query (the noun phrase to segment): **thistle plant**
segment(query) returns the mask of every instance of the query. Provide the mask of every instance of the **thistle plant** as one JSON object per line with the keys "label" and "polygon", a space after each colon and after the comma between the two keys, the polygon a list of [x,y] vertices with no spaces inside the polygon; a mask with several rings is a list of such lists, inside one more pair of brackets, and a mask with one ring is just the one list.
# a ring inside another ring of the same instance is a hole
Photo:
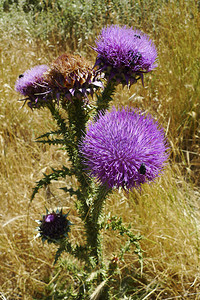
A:
{"label": "thistle plant", "polygon": [[[125,252],[133,248],[142,266],[142,251],[139,242],[142,236],[134,235],[130,225],[127,229],[119,216],[111,216],[109,223],[104,208],[107,197],[116,189],[123,188],[127,193],[136,188],[141,190],[143,184],[151,182],[161,175],[167,162],[168,156],[168,147],[163,129],[152,117],[139,110],[126,107],[119,109],[114,107],[109,110],[109,104],[114,96],[115,87],[119,84],[130,86],[143,78],[144,74],[150,72],[155,68],[157,55],[155,46],[148,36],[141,32],[125,26],[121,27],[115,25],[103,28],[93,48],[97,53],[97,59],[92,66],[84,57],[64,53],[47,66],[43,65],[37,66],[21,74],[16,82],[15,89],[25,97],[23,101],[33,110],[43,107],[49,109],[57,125],[57,130],[45,133],[37,139],[37,142],[57,145],[66,151],[71,164],[69,168],[64,166],[60,169],[52,169],[52,173],[46,174],[36,185],[33,191],[31,201],[41,188],[45,187],[55,180],[75,176],[79,187],[63,188],[66,193],[75,196],[75,201],[74,205],[84,225],[85,245],[73,244],[70,240],[70,213],[64,214],[63,209],[46,213],[39,222],[38,232],[44,242],[54,243],[59,247],[55,256],[56,263],[63,251],[84,262],[84,279],[88,278],[89,274],[96,269],[97,275],[94,279],[95,285],[101,285],[103,281],[100,299],[110,299],[109,282],[116,270],[118,258],[122,259]],[[117,256],[107,263],[102,253],[102,243],[101,232],[103,228],[117,230],[120,235],[126,235],[127,240]],[[86,279],[84,291],[81,286],[74,299],[88,299],[92,289]]]}

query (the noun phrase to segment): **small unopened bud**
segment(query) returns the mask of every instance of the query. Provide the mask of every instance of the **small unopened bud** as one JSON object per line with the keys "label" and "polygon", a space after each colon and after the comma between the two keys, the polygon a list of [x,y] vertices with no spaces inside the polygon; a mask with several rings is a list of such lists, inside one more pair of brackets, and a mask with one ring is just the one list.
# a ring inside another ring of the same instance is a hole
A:
{"label": "small unopened bud", "polygon": [[49,213],[47,209],[47,214],[43,216],[42,220],[38,221],[39,225],[38,229],[39,233],[39,235],[42,239],[43,242],[47,241],[48,243],[55,242],[53,243],[58,243],[64,238],[68,237],[68,232],[70,231],[70,227],[71,223],[67,218],[68,214],[63,214],[62,209],[59,211],[58,209],[55,213],[54,211],[50,213]]}

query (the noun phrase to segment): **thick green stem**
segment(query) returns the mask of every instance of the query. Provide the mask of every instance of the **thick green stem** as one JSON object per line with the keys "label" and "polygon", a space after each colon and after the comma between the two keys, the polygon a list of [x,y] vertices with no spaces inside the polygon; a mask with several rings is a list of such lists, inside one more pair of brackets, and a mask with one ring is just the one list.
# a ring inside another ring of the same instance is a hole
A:
{"label": "thick green stem", "polygon": [[[96,264],[100,265],[102,261],[101,236],[100,231],[100,218],[102,215],[102,211],[105,201],[105,199],[110,190],[103,186],[97,187],[90,178],[86,176],[78,148],[80,140],[86,129],[86,125],[89,116],[86,105],[79,99],[74,99],[74,102],[69,104],[66,108],[66,112],[68,113],[68,121],[67,125],[65,121],[61,116],[58,109],[51,105],[49,108],[63,135],[66,145],[66,149],[68,150],[69,158],[72,164],[73,171],[79,183],[79,193],[77,193],[77,197],[79,204],[79,213],[85,225],[87,241],[85,248],[87,250],[84,256],[89,269],[90,267],[91,256]],[[110,98],[115,88],[114,84],[108,84],[103,94],[102,99],[103,105],[99,98],[98,109],[106,109],[111,98]],[[68,252],[72,251],[68,248]]]}
{"label": "thick green stem", "polygon": [[101,110],[104,115],[104,113],[109,107],[109,104],[112,99],[112,97],[114,93],[116,88],[116,84],[114,80],[112,81],[108,81],[106,86],[103,91],[102,94],[97,97],[97,102],[96,115],[98,115]]}
{"label": "thick green stem", "polygon": [[74,148],[74,143],[72,133],[70,129],[67,125],[65,121],[61,116],[58,109],[53,104],[49,104],[49,106],[48,107],[59,128],[62,133],[64,140],[67,152],[72,163],[73,163],[75,155]]}
{"label": "thick green stem", "polygon": [[[101,243],[99,235],[99,228],[98,219],[97,215],[100,215],[101,210],[106,192],[103,198],[101,189],[96,190],[96,186],[92,184],[92,180],[85,175],[84,169],[78,149],[78,145],[83,134],[84,134],[86,127],[86,123],[88,119],[88,115],[83,103],[76,99],[68,109],[69,120],[69,124],[70,128],[74,135],[74,144],[76,144],[77,153],[76,154],[76,159],[74,159],[74,167],[76,171],[75,173],[80,185],[79,188],[81,193],[78,199],[80,203],[79,213],[85,225],[87,241],[88,253],[88,264],[92,256],[98,265],[101,249]],[[91,204],[89,200],[89,199],[91,199]]]}
{"label": "thick green stem", "polygon": [[111,190],[104,186],[100,186],[98,189],[97,193],[92,206],[91,215],[92,228],[90,228],[91,242],[90,240],[91,248],[91,255],[93,255],[96,259],[97,264],[101,264],[102,262],[102,250],[101,245],[100,220],[102,216],[102,213],[105,202],[105,200],[107,196],[111,191]]}
{"label": "thick green stem", "polygon": [[80,201],[81,205],[79,212],[83,221],[87,220],[88,216],[89,207],[87,204],[87,200],[91,192],[91,179],[85,176],[84,169],[79,155],[78,148],[78,144],[80,140],[82,135],[85,131],[87,119],[88,118],[86,110],[84,108],[84,103],[78,99],[74,99],[74,103],[69,103],[67,107],[63,107],[66,111],[68,115],[68,125],[65,121],[61,116],[59,110],[53,105],[49,105],[49,108],[64,138],[65,143],[69,158],[72,164],[73,172],[77,178],[80,185],[79,188],[80,192],[77,196],[79,201]]}

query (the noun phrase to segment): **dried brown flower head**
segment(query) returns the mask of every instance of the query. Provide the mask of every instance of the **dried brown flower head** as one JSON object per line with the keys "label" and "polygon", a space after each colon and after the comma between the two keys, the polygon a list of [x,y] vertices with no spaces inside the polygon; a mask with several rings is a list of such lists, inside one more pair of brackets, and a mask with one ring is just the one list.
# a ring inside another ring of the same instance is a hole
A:
{"label": "dried brown flower head", "polygon": [[57,58],[53,63],[46,75],[46,79],[49,85],[52,89],[56,89],[56,93],[64,93],[65,97],[69,99],[73,96],[78,97],[82,96],[87,98],[87,94],[93,94],[93,89],[102,85],[100,81],[97,77],[97,73],[92,68],[89,62],[88,62],[80,56],[76,55],[67,54],[63,54]]}

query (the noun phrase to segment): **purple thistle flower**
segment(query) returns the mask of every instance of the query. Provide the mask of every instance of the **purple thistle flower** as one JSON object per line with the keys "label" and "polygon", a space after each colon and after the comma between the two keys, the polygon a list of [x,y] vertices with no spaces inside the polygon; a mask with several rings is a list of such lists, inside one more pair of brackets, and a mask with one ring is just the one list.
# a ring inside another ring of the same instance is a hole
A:
{"label": "purple thistle flower", "polygon": [[25,96],[27,98],[24,100],[29,100],[28,104],[31,108],[34,107],[40,107],[42,103],[46,101],[46,97],[49,92],[48,84],[45,81],[44,77],[46,72],[49,68],[47,65],[38,65],[29,70],[26,70],[23,74],[19,75],[19,77],[16,82],[15,86],[15,90]]}
{"label": "purple thistle flower", "polygon": [[86,166],[86,169],[91,177],[95,177],[101,184],[105,185],[109,188],[122,187],[126,189],[137,188],[146,182],[153,181],[162,171],[165,165],[169,155],[166,143],[164,131],[150,115],[145,116],[138,110],[123,109],[118,112],[114,107],[111,112],[107,112],[104,116],[101,112],[96,122],[90,123],[86,134],[83,138],[80,145],[80,153],[82,154],[83,162]]}
{"label": "purple thistle flower", "polygon": [[70,227],[71,223],[67,218],[68,214],[63,214],[62,211],[57,210],[56,212],[49,213],[47,209],[47,214],[43,216],[42,220],[38,220],[39,225],[38,229],[39,233],[40,238],[41,237],[43,242],[48,241],[48,243],[54,242],[55,243],[60,242],[63,238],[68,237],[68,232],[70,231]]}
{"label": "purple thistle flower", "polygon": [[147,35],[138,30],[134,30],[125,26],[121,27],[117,25],[112,25],[107,27],[103,28],[99,36],[96,41],[96,47],[93,48],[98,54],[96,61],[95,66],[98,66],[99,70],[106,73],[105,74],[108,80],[115,78],[117,82],[120,82],[124,84],[130,85],[136,82],[139,78],[143,79],[143,73],[146,73],[154,69],[156,66],[155,62],[157,57],[157,52],[154,44]]}
{"label": "purple thistle flower", "polygon": [[41,91],[41,85],[45,83],[43,83],[44,78],[44,74],[48,69],[49,67],[46,65],[38,65],[29,70],[26,71],[22,74],[21,74],[16,82],[15,86],[15,90],[25,96],[32,96],[32,95]]}

